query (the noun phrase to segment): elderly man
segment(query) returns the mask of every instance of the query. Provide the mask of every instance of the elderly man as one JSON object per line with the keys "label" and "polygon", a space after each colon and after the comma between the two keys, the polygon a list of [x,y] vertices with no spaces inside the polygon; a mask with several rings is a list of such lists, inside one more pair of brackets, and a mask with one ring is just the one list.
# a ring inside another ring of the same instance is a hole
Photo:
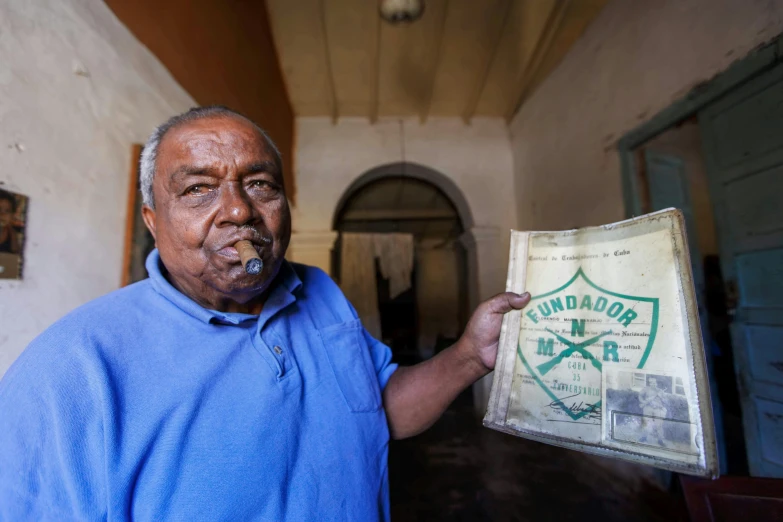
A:
{"label": "elderly man", "polygon": [[[459,342],[429,361],[400,369],[390,361],[390,350],[365,332],[353,309],[330,278],[320,270],[284,261],[291,231],[290,212],[283,187],[279,152],[259,127],[244,117],[221,107],[198,108],[171,119],[154,132],[144,150],[141,169],[145,221],[158,246],[147,259],[148,279],[100,298],[67,315],[30,344],[0,383],[0,514],[2,520],[326,520],[388,520],[387,450],[389,437],[410,437],[431,426],[457,394],[493,368],[503,313],[526,306],[530,296],[504,293],[480,305]],[[252,241],[264,262],[262,273],[250,276],[243,270],[234,244],[241,239]]]}

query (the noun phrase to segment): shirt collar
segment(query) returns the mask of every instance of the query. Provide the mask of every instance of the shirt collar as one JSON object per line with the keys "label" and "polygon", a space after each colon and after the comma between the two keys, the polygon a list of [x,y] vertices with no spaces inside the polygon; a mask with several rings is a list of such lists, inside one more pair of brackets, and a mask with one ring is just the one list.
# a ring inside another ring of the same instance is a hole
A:
{"label": "shirt collar", "polygon": [[269,295],[260,316],[240,313],[221,312],[205,308],[175,288],[165,277],[165,269],[157,249],[153,249],[146,259],[146,267],[153,287],[157,292],[184,312],[201,321],[207,323],[222,322],[220,323],[238,324],[252,320],[264,323],[275,314],[296,300],[295,292],[302,286],[302,282],[288,261],[283,260],[279,271],[272,283]]}

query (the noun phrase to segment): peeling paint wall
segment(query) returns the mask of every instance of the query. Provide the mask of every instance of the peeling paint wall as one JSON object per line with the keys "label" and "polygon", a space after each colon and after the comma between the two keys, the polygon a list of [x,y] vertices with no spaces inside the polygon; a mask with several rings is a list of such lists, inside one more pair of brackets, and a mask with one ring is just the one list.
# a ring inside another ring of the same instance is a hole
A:
{"label": "peeling paint wall", "polygon": [[30,341],[46,327],[77,306],[119,287],[121,274],[131,143],[143,142],[156,124],[196,103],[174,80],[157,59],[128,32],[101,0],[4,0],[0,18],[0,186],[30,196],[25,254],[24,281],[0,281],[0,376]]}
{"label": "peeling paint wall", "polygon": [[563,229],[615,221],[624,218],[619,157],[616,148],[617,141],[627,132],[667,107],[694,87],[726,69],[730,64],[783,31],[783,0],[614,0],[607,5],[557,68],[522,107],[511,123],[519,227],[523,229]]}

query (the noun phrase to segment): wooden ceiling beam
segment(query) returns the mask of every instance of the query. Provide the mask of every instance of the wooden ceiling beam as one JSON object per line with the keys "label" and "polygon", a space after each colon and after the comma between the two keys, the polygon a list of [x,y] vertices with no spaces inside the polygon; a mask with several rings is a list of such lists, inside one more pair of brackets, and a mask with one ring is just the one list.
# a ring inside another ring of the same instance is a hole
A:
{"label": "wooden ceiling beam", "polygon": [[524,68],[519,84],[519,89],[511,104],[506,111],[506,121],[509,123],[524,101],[530,90],[534,77],[550,48],[565,18],[565,15],[572,1],[573,0],[557,0],[547,20],[546,25],[539,38],[530,59]]}
{"label": "wooden ceiling beam", "polygon": [[332,63],[326,16],[326,6],[327,0],[320,0],[320,18],[324,40],[324,48],[326,68],[328,79],[327,83],[328,87],[328,95],[330,107],[330,115],[333,124],[336,124],[339,117],[339,111],[336,93],[336,87]]}
{"label": "wooden ceiling beam", "polygon": [[430,72],[430,77],[428,80],[428,90],[420,109],[419,114],[420,123],[426,123],[431,109],[437,74],[443,52],[445,28],[449,10],[449,0],[445,0],[445,4],[443,8],[443,12],[438,28],[433,35],[433,40],[436,46],[436,51],[433,63]]}
{"label": "wooden ceiling beam", "polygon": [[494,19],[495,29],[495,38],[480,70],[475,83],[465,106],[462,116],[463,121],[469,125],[474,116],[482,94],[491,70],[492,65],[498,53],[498,49],[504,33],[507,29],[513,0],[505,0],[505,2],[499,5],[496,11]]}

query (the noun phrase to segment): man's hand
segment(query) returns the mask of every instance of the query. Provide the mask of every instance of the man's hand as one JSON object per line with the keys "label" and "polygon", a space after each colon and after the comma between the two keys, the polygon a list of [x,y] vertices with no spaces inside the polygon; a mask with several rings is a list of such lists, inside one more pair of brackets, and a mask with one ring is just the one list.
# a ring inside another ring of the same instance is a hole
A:
{"label": "man's hand", "polygon": [[508,312],[525,307],[530,301],[530,294],[502,293],[483,303],[475,310],[462,336],[457,343],[430,359],[414,366],[398,368],[389,380],[383,394],[383,400],[391,433],[394,438],[404,438],[418,434],[432,425],[460,392],[493,369],[496,358],[503,315]]}
{"label": "man's hand", "polygon": [[530,301],[530,293],[519,294],[507,292],[498,295],[482,303],[474,312],[464,332],[460,341],[475,354],[482,365],[489,371],[494,369],[498,349],[500,332],[503,316],[510,311],[523,309]]}

